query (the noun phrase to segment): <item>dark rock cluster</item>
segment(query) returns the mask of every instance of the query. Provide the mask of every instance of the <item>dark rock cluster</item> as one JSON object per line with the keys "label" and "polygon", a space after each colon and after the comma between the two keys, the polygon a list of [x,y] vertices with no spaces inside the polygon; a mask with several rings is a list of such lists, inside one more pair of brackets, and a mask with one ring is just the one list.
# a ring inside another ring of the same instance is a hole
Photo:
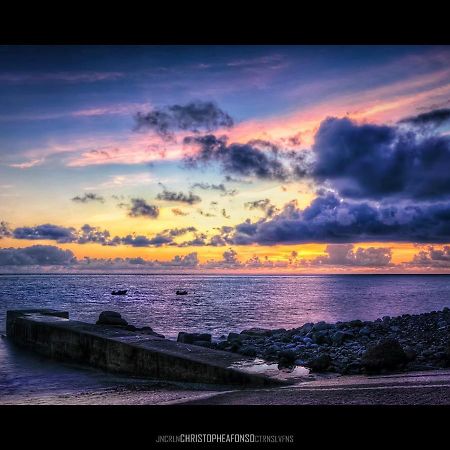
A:
{"label": "dark rock cluster", "polygon": [[283,329],[273,330],[254,328],[237,333],[232,333],[212,344],[213,348],[235,352],[250,357],[259,357],[269,361],[277,362],[281,366],[303,365],[317,372],[337,372],[343,374],[378,373],[402,370],[427,370],[437,368],[450,367],[450,308],[444,310],[415,315],[406,314],[398,317],[386,317],[372,321],[353,320],[348,322],[338,322],[334,324],[322,322],[305,324],[300,327],[288,330]]}
{"label": "dark rock cluster", "polygon": [[164,338],[164,336],[155,332],[151,327],[145,327],[139,328],[133,325],[128,324],[126,320],[121,317],[121,314],[113,311],[104,311],[100,313],[99,318],[96,323],[96,325],[101,325],[113,327],[135,332],[140,334],[144,334]]}
{"label": "dark rock cluster", "polygon": [[212,338],[211,334],[203,333],[192,333],[180,332],[178,335],[177,342],[185,343],[190,344],[206,347],[212,347]]}

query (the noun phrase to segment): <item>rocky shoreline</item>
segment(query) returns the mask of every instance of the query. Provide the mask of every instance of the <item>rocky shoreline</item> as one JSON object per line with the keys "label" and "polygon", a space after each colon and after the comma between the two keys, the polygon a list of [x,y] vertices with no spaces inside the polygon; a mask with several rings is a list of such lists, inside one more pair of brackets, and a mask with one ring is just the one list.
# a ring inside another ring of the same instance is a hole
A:
{"label": "rocky shoreline", "polygon": [[[396,317],[387,316],[373,321],[354,320],[345,322],[329,323],[324,322],[308,323],[293,329],[274,329],[252,328],[244,330],[240,333],[231,333],[216,340],[208,333],[196,333],[180,332],[176,341],[240,354],[247,357],[260,358],[270,363],[277,363],[280,368],[304,366],[315,372],[333,372],[346,375],[432,370],[450,367],[450,308],[446,307],[441,311],[435,311],[414,315],[406,314]],[[138,328],[127,323],[118,313],[111,311],[103,311],[96,324],[120,327],[141,334],[147,334],[165,338],[149,327]]]}
{"label": "rocky shoreline", "polygon": [[436,311],[415,315],[406,314],[398,317],[386,317],[372,321],[351,320],[347,322],[327,323],[323,322],[307,323],[300,327],[288,330],[284,329],[271,330],[258,328],[253,328],[223,336],[217,342],[212,342],[210,334],[180,333],[177,341],[192,343],[222,350],[234,352],[251,357],[258,357],[270,362],[278,362],[280,367],[306,366],[314,372],[334,372],[342,374],[383,373],[399,371],[416,371],[450,367],[450,309],[446,307],[441,311]]}

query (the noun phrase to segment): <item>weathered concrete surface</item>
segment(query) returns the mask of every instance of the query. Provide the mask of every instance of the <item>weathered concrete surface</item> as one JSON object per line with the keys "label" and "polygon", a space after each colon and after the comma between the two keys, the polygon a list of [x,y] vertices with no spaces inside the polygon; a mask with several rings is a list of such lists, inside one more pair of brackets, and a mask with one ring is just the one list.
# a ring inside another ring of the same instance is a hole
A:
{"label": "weathered concrete surface", "polygon": [[231,384],[243,386],[263,386],[281,384],[286,382],[263,375],[252,373],[232,366],[249,363],[249,359],[230,353],[188,344],[176,342],[153,336],[144,335],[114,327],[91,324],[70,320],[67,312],[51,310],[15,310],[7,312],[7,336],[14,342],[51,358],[85,364],[112,372],[129,374],[137,376],[176,381],[219,384]]}

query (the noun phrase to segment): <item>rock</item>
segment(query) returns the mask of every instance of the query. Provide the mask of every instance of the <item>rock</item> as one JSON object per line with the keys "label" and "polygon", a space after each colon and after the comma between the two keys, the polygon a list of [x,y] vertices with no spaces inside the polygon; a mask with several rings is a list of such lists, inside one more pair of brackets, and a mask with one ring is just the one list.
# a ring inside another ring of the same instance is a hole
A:
{"label": "rock", "polygon": [[338,331],[332,335],[331,338],[332,343],[336,345],[340,345],[346,340],[353,337],[353,335],[349,333],[341,331]]}
{"label": "rock", "polygon": [[257,350],[255,346],[244,346],[240,349],[239,353],[240,353],[245,356],[249,356],[252,357],[257,355]]}
{"label": "rock", "polygon": [[251,329],[243,330],[241,333],[241,335],[260,336],[270,336],[272,333],[272,331],[268,329],[260,328],[249,328]]}
{"label": "rock", "polygon": [[330,356],[326,354],[323,354],[319,356],[308,361],[307,366],[314,372],[322,372],[326,371],[329,367],[331,365],[332,361]]}
{"label": "rock", "polygon": [[295,365],[300,366],[304,366],[308,363],[302,359],[296,359],[294,362]]}
{"label": "rock", "polygon": [[183,343],[192,344],[196,341],[201,341],[211,343],[211,334],[203,333],[192,333],[180,332],[178,335],[177,342]]}
{"label": "rock", "polygon": [[349,322],[349,325],[354,328],[359,328],[363,326],[363,322],[361,320],[357,319],[358,320],[353,320]]}
{"label": "rock", "polygon": [[290,350],[283,350],[278,353],[278,356],[279,366],[284,367],[288,367],[293,366],[297,357],[296,353],[294,351]]}
{"label": "rock", "polygon": [[227,349],[228,346],[229,348],[229,342],[224,340],[225,341],[221,341],[217,343],[217,347],[219,350],[223,350]]}
{"label": "rock", "polygon": [[312,327],[312,331],[322,331],[327,330],[334,327],[334,326],[323,321],[322,321],[317,323]]}
{"label": "rock", "polygon": [[369,348],[364,354],[361,361],[363,366],[368,373],[378,373],[385,370],[393,370],[403,368],[408,360],[407,356],[397,339],[387,339]]}
{"label": "rock", "polygon": [[312,339],[314,343],[319,344],[325,344],[329,342],[330,342],[330,340],[328,336],[328,332],[324,330],[325,331],[318,331],[313,333],[312,335]]}
{"label": "rock", "polygon": [[417,353],[410,347],[405,347],[404,350],[406,356],[408,361],[412,361],[417,358]]}
{"label": "rock", "polygon": [[303,332],[302,333],[306,334],[310,332],[312,329],[314,325],[313,323],[306,323],[299,329]]}
{"label": "rock", "polygon": [[311,344],[313,342],[311,338],[309,337],[304,337],[303,339],[303,343],[306,344]]}
{"label": "rock", "polygon": [[99,318],[96,323],[98,325],[123,326],[128,326],[128,322],[124,319],[123,319],[119,313],[112,311],[104,311],[100,313]]}
{"label": "rock", "polygon": [[229,342],[237,340],[240,340],[240,335],[238,333],[230,332],[228,335],[227,339]]}
{"label": "rock", "polygon": [[371,333],[371,331],[369,327],[367,326],[362,327],[359,331],[359,334],[366,336],[369,336]]}

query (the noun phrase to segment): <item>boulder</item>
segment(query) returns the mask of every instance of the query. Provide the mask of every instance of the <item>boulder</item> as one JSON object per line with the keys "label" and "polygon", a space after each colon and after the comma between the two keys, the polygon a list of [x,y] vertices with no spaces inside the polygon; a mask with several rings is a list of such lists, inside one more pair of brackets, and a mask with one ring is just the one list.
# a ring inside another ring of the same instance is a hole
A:
{"label": "boulder", "polygon": [[359,331],[359,334],[365,336],[369,336],[371,333],[371,331],[369,327],[367,326],[362,327]]}
{"label": "boulder", "polygon": [[314,372],[322,372],[327,371],[330,366],[332,362],[332,361],[330,356],[326,354],[323,354],[319,356],[308,361],[308,362],[307,366]]}
{"label": "boulder", "polygon": [[245,356],[253,357],[257,355],[257,350],[255,346],[254,346],[248,345],[250,346],[243,346],[239,351],[239,353]]}
{"label": "boulder", "polygon": [[128,326],[128,322],[124,319],[123,319],[119,313],[112,311],[104,311],[100,313],[99,318],[96,323],[98,325],[122,326],[124,327]]}
{"label": "boulder", "polygon": [[256,328],[252,328],[245,330],[244,329],[241,333],[241,335],[260,336],[270,336],[272,333],[272,331],[268,329],[260,328],[258,328],[254,327]]}
{"label": "boulder", "polygon": [[178,335],[177,342],[183,343],[192,344],[196,341],[199,342],[199,341],[212,343],[211,342],[211,334],[203,333],[192,333],[180,332]]}
{"label": "boulder", "polygon": [[283,350],[278,353],[278,358],[279,366],[282,367],[290,367],[294,365],[297,358],[297,356],[295,352],[291,350]]}
{"label": "boulder", "polygon": [[342,345],[344,341],[348,339],[353,338],[353,335],[349,333],[341,331],[338,331],[331,336],[331,340],[334,345]]}
{"label": "boulder", "polygon": [[323,321],[322,321],[317,323],[312,327],[312,331],[322,331],[327,330],[334,327],[334,326]]}
{"label": "boulder", "polygon": [[228,335],[227,339],[229,342],[233,341],[240,340],[241,337],[240,334],[232,332],[231,331]]}
{"label": "boulder", "polygon": [[362,365],[368,373],[378,373],[383,371],[396,370],[404,367],[408,361],[408,358],[397,339],[386,339],[371,347],[364,353],[361,361]]}

